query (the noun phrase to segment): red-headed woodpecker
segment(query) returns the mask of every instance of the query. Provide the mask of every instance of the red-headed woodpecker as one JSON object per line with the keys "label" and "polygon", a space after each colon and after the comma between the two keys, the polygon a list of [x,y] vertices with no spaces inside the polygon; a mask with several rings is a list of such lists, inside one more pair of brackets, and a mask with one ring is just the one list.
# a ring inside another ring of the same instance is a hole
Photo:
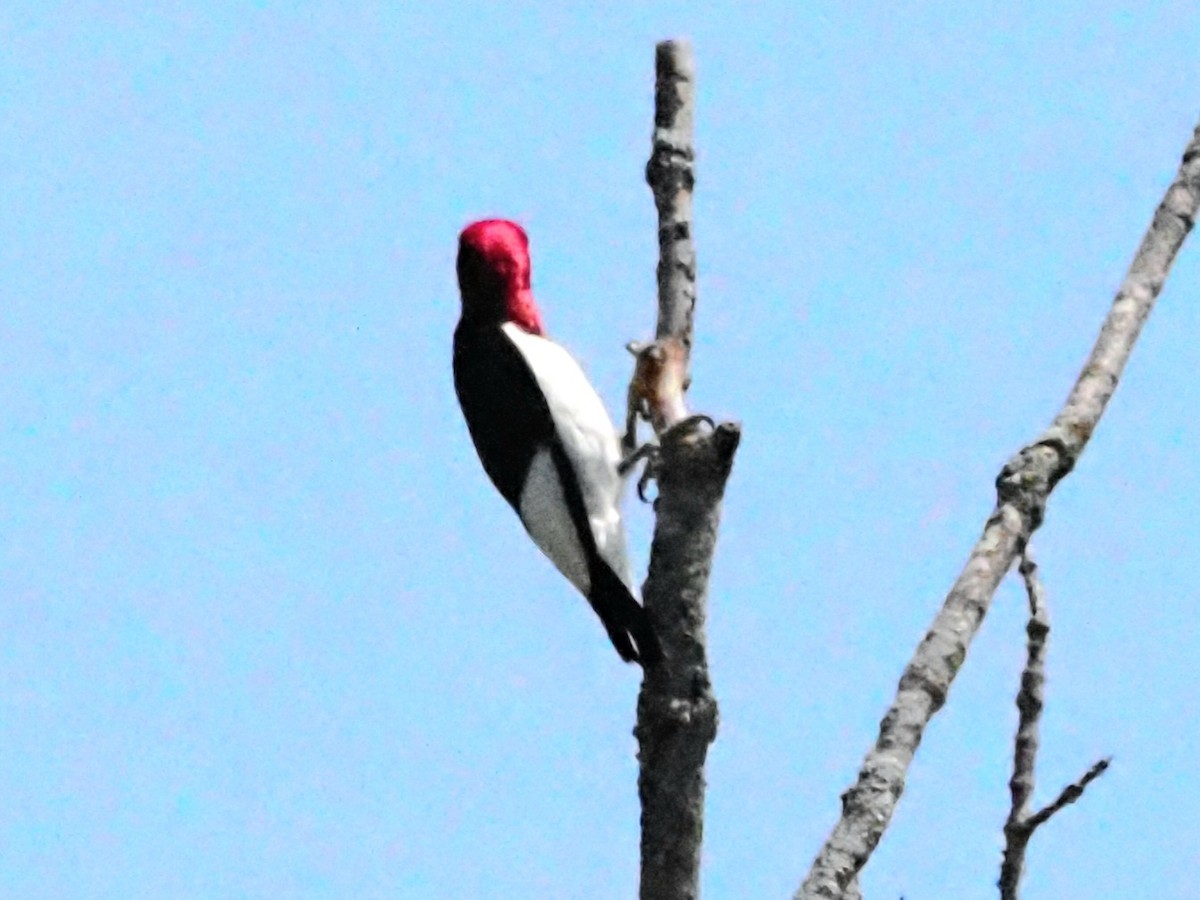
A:
{"label": "red-headed woodpecker", "polygon": [[533,541],[590,602],[621,658],[650,666],[662,656],[658,640],[639,601],[627,556],[619,506],[622,480],[617,471],[620,454],[616,431],[599,397],[570,353],[545,337],[543,324],[531,291],[531,269],[526,232],[514,222],[489,219],[471,224],[461,233],[457,265],[463,312],[453,338],[453,370],[456,391],[469,431],[488,477],[517,513]]}

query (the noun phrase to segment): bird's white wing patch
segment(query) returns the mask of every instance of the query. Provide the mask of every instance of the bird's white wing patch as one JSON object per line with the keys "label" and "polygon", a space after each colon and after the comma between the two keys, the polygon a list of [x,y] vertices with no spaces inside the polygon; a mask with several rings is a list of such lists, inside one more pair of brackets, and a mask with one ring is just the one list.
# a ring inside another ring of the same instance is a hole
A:
{"label": "bird's white wing patch", "polygon": [[[565,349],[545,338],[529,334],[511,322],[501,327],[526,361],[547,401],[560,440],[579,481],[592,532],[600,554],[635,597],[639,596],[628,561],[619,505],[623,483],[616,470],[621,457],[616,430],[601,400],[576,361]],[[537,535],[532,535],[546,553],[550,554]],[[547,457],[544,464],[553,470],[552,461]],[[575,578],[562,569],[574,583]],[[522,496],[522,517],[525,501]]]}
{"label": "bird's white wing patch", "polygon": [[534,542],[569,580],[586,596],[591,588],[586,555],[568,511],[560,478],[549,447],[544,447],[537,452],[532,462],[521,494],[519,514]]}

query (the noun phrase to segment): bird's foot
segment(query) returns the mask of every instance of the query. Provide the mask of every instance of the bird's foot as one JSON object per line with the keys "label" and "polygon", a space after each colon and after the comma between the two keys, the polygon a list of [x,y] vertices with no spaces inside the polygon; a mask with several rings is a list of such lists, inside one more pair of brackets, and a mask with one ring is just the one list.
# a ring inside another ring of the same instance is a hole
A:
{"label": "bird's foot", "polygon": [[636,466],[640,461],[645,461],[645,465],[638,479],[636,488],[638,497],[644,502],[650,502],[645,492],[648,485],[656,476],[660,455],[660,447],[656,442],[651,441],[639,447],[627,456],[618,465],[617,470],[620,477],[626,477]]}
{"label": "bird's foot", "polygon": [[[638,497],[644,502],[651,502],[645,493],[649,484],[657,479],[661,461],[661,445],[656,441],[650,441],[638,448],[622,459],[617,468],[618,474],[624,478],[634,469],[639,462],[644,461],[645,465],[638,479],[636,488]],[[706,426],[711,429],[716,427],[713,419],[707,415],[697,414],[684,418],[672,425],[664,431],[662,437],[680,437]]]}

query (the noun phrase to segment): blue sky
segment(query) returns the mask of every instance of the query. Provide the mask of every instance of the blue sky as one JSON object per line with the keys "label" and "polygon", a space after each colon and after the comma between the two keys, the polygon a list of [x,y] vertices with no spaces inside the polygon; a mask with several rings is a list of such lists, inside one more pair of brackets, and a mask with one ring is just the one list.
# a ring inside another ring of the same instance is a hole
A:
{"label": "blue sky", "polygon": [[[1095,1],[1046,4],[640,4],[601,14],[599,4],[163,4],[8,2],[0,11],[0,757],[0,895],[25,898],[633,897],[638,843],[633,726],[638,669],[621,665],[587,606],[535,550],[480,470],[453,398],[449,362],[457,230],[474,217],[519,218],[532,236],[535,288],[550,330],[579,356],[614,410],[631,370],[622,343],[653,331],[654,209],[640,174],[648,152],[655,40],[691,36],[699,64],[697,243],[701,271],[692,405],[745,423],[712,583],[709,639],[722,728],[710,756],[704,883],[707,898],[790,896],[829,828],[903,668],[983,525],[1001,463],[1048,422],[1067,392],[1198,115],[1200,6],[1158,3],[1153,14]],[[1025,898],[1200,894],[1196,591],[1199,580],[1196,247],[1185,248],[1113,404],[1075,473],[1058,488],[1037,544],[1053,618],[1040,800],[1110,753],[1114,768],[1033,840]],[[1003,588],[944,710],[927,733],[898,813],[863,879],[868,897],[994,897],[1023,639],[1023,596],[1011,581]],[[651,515],[631,502],[629,530],[643,567]]]}

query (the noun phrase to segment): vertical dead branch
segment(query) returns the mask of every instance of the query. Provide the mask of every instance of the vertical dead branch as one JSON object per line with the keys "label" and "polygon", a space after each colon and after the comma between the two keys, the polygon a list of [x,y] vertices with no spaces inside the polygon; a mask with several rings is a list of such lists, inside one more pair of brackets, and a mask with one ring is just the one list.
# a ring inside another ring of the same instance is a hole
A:
{"label": "vertical dead branch", "polygon": [[950,686],[989,607],[996,588],[1041,522],[1048,497],[1059,480],[1070,472],[1085,447],[1117,385],[1140,330],[1152,308],[1175,257],[1193,225],[1200,199],[1200,131],[1198,127],[1184,152],[1181,167],[1154,216],[1087,361],[1066,402],[1048,430],[1006,463],[997,480],[997,502],[964,568],[900,679],[897,695],[881,723],[878,739],[865,758],[857,780],[842,797],[842,814],[796,894],[797,900],[840,898],[857,889],[856,878],[887,827],[904,788],[906,773],[929,721],[944,703]]}
{"label": "vertical dead branch", "polygon": [[690,45],[686,42],[664,41],[656,46],[655,116],[651,155],[646,168],[646,179],[653,193],[658,219],[659,264],[657,268],[658,304],[656,339],[678,339],[689,354],[692,344],[693,320],[696,297],[696,258],[691,232],[695,153],[694,146],[695,72]]}
{"label": "vertical dead branch", "polygon": [[1025,582],[1029,604],[1029,619],[1027,625],[1027,658],[1017,697],[1018,725],[1015,741],[1013,774],[1010,780],[1011,810],[1004,828],[1006,846],[999,884],[1003,900],[1015,900],[1024,862],[1025,849],[1030,834],[1023,826],[1028,815],[1035,784],[1036,759],[1039,747],[1039,730],[1041,713],[1044,706],[1045,656],[1050,627],[1048,614],[1035,563],[1026,548],[1020,563],[1019,570]]}
{"label": "vertical dead branch", "polygon": [[[702,417],[688,418],[684,396],[688,383],[696,269],[691,234],[691,195],[694,182],[692,131],[694,98],[692,57],[688,44],[668,41],[656,47],[656,104],[652,151],[645,175],[655,197],[659,220],[658,319],[655,343],[637,349],[638,360],[630,390],[631,408],[650,419],[661,442],[650,464],[657,479],[656,524],[643,600],[664,647],[664,663],[647,671],[639,695],[635,733],[639,743],[639,793],[642,805],[641,900],[695,900],[698,896],[707,749],[716,735],[718,711],[708,672],[705,629],[707,588],[718,528],[722,497],[741,432],[735,424],[701,428]],[[626,436],[631,446],[636,440],[632,426]]]}
{"label": "vertical dead branch", "polygon": [[1013,772],[1010,782],[1012,805],[1004,829],[1006,843],[999,882],[1001,900],[1017,900],[1027,846],[1034,831],[1060,809],[1079,798],[1088,784],[1107,769],[1110,759],[1100,760],[1076,783],[1067,787],[1055,802],[1036,813],[1030,811],[1035,782],[1041,712],[1044,707],[1045,659],[1050,629],[1048,611],[1036,564],[1026,547],[1020,558],[1019,571],[1024,581],[1029,603],[1029,619],[1027,625],[1027,657],[1016,702],[1019,717],[1015,743]]}

